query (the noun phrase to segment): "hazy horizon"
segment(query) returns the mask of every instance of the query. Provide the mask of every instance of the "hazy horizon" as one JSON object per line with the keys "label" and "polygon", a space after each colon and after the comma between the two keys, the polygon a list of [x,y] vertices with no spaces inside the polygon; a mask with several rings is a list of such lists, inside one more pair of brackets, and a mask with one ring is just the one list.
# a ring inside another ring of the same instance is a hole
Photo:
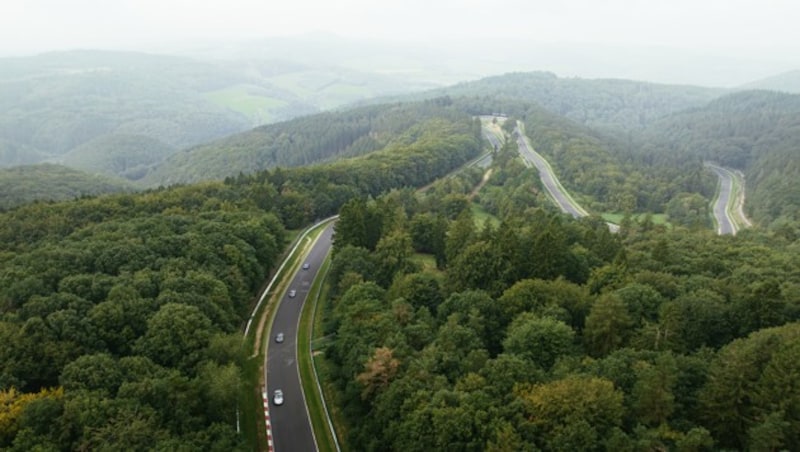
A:
{"label": "hazy horizon", "polygon": [[[793,24],[800,7],[789,1],[724,1],[649,3],[631,0],[546,2],[514,0],[499,0],[492,2],[442,0],[438,1],[407,0],[401,3],[360,0],[277,2],[266,3],[254,0],[209,1],[201,4],[184,0],[123,0],[119,1],[81,0],[65,3],[50,0],[14,1],[5,6],[7,11],[0,19],[0,56],[20,56],[72,49],[124,50],[204,56],[203,49],[211,53],[264,40],[308,40],[321,34],[337,36],[328,44],[371,47],[388,59],[397,56],[397,65],[404,61],[401,57],[433,60],[445,71],[450,71],[450,82],[515,71],[545,70],[563,76],[624,78],[666,83],[678,83],[729,87],[800,68],[800,30]],[[339,48],[329,51],[335,57]],[[345,66],[358,65],[351,60]]]}

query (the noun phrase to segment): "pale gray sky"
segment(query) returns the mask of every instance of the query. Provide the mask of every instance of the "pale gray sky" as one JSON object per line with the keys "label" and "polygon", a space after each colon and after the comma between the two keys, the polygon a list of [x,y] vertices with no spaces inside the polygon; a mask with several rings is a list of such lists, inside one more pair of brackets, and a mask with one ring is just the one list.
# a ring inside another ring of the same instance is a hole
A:
{"label": "pale gray sky", "polygon": [[800,43],[800,2],[791,0],[504,0],[108,0],[5,0],[0,11],[0,44],[3,54],[80,47],[105,47],[174,39],[259,37],[322,31],[357,37],[377,37],[404,41],[479,36],[523,37],[552,42],[563,41],[611,44],[633,43],[726,51],[781,47],[797,48]]}
{"label": "pale gray sky", "polygon": [[323,31],[350,37],[422,42],[442,42],[467,38],[498,37],[530,42],[639,47],[662,47],[738,58],[787,59],[787,67],[800,61],[800,2],[793,0],[391,0],[4,0],[0,12],[0,56],[16,55],[74,48],[152,49],[155,43],[185,41],[200,38],[215,40],[292,35]]}

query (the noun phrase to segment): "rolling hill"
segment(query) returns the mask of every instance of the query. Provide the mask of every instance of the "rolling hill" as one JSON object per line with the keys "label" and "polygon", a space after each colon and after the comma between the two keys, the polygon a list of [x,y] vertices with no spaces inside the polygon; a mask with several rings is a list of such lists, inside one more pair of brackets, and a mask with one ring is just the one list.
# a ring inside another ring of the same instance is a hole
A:
{"label": "rolling hill", "polygon": [[[459,107],[472,114],[484,114],[499,111],[521,114],[533,103],[540,104],[551,113],[589,127],[613,133],[623,130],[639,130],[654,120],[689,107],[700,106],[725,92],[721,89],[666,85],[620,80],[563,79],[548,72],[510,74],[462,83],[454,86],[388,98],[377,98],[367,102],[377,106],[340,111],[333,114],[269,125],[179,152],[155,167],[142,181],[148,186],[189,182],[204,179],[219,179],[242,172],[250,172],[274,166],[294,166],[307,164],[342,153],[355,152],[371,139],[374,125],[386,120],[375,118],[387,103],[448,97],[457,102],[461,98],[470,98]],[[319,122],[349,123],[349,132],[335,132],[325,129],[324,133],[345,133],[348,137],[335,149],[309,151],[308,146],[314,147],[313,141],[327,141],[306,137],[309,130],[322,130]]]}
{"label": "rolling hill", "polygon": [[448,117],[465,117],[463,109],[452,105],[450,99],[437,99],[423,102],[369,106],[334,112],[329,112],[298,118],[281,123],[268,125],[175,153],[162,163],[154,167],[141,181],[145,186],[155,186],[194,182],[202,180],[221,179],[242,173],[246,174],[270,168],[300,166],[360,155],[384,147],[403,132],[433,116]]}
{"label": "rolling hill", "polygon": [[145,175],[149,167],[159,162],[176,151],[176,149],[148,136],[140,135],[108,134],[99,136],[74,148],[62,157],[59,162],[64,165],[91,173],[99,173],[111,176],[117,176],[134,181]]}
{"label": "rolling hill", "polygon": [[789,93],[800,93],[800,70],[796,70],[779,74],[743,85],[741,88],[748,90],[758,89],[767,90],[781,91]]}
{"label": "rolling hill", "polygon": [[562,78],[548,72],[524,72],[488,77],[473,81],[460,83],[449,87],[432,90],[421,95],[412,95],[411,97],[433,97],[447,95],[454,97],[466,96],[483,98],[495,102],[506,100],[536,103],[554,113],[590,127],[606,131],[635,130],[644,128],[653,121],[672,113],[703,105],[709,101],[726,93],[724,89],[681,85],[669,85],[617,79],[598,79]]}
{"label": "rolling hill", "polygon": [[71,199],[82,196],[133,191],[134,187],[125,181],[103,176],[90,174],[60,165],[45,163],[44,164],[26,165],[9,168],[0,168],[0,209],[8,209],[16,206],[34,201],[58,201]]}
{"label": "rolling hill", "polygon": [[180,58],[130,53],[77,51],[41,55],[27,58],[7,58],[0,60],[0,119],[0,138],[37,157],[0,161],[0,165],[7,166],[21,162],[41,161],[41,157],[56,158],[99,136],[113,133],[140,135],[159,141],[164,145],[179,148],[199,143],[246,128],[249,122],[241,115],[210,103],[196,93],[216,89],[237,82],[237,76],[210,65]]}
{"label": "rolling hill", "polygon": [[[174,150],[187,148],[258,126],[318,112],[375,96],[401,93],[432,86],[418,81],[406,83],[397,77],[325,65],[316,66],[279,59],[262,59],[244,55],[235,60],[197,60],[192,58],[127,52],[95,51],[73,51],[42,54],[37,56],[0,59],[0,167],[49,161],[77,164],[74,156],[63,157],[72,151],[81,156],[79,166],[93,170],[106,167],[105,162],[89,162],[86,147],[121,148],[132,150],[129,137],[137,136],[145,138],[145,156],[133,156],[133,160],[155,163],[149,149]],[[126,165],[118,176],[131,178]]]}

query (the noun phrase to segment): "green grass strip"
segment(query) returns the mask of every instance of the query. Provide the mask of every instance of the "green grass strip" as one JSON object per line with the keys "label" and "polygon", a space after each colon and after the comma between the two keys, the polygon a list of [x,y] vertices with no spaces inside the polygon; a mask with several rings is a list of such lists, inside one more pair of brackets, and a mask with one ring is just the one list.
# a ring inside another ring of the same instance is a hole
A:
{"label": "green grass strip", "polygon": [[330,257],[327,256],[315,279],[302,310],[298,336],[298,364],[303,390],[318,448],[322,452],[335,452],[339,450],[337,440],[334,436],[327,412],[327,407],[323,398],[315,369],[312,345],[315,327],[315,315],[330,264]]}
{"label": "green grass strip", "polygon": [[731,199],[728,208],[730,211],[730,215],[735,225],[737,230],[752,227],[752,224],[745,215],[743,209],[745,198],[745,183],[743,175],[740,171],[732,170],[731,173],[733,182]]}
{"label": "green grass strip", "polygon": [[349,428],[340,407],[341,394],[333,383],[331,376],[331,364],[324,353],[324,348],[333,342],[333,337],[320,336],[324,331],[323,325],[326,307],[324,303],[329,303],[331,298],[329,294],[330,284],[326,281],[322,286],[318,304],[315,309],[314,328],[315,333],[312,342],[312,351],[317,352],[312,357],[323,394],[323,399],[327,401],[328,415],[334,426],[334,431],[339,439],[339,445],[343,451],[349,452],[348,444],[343,440],[347,435]]}

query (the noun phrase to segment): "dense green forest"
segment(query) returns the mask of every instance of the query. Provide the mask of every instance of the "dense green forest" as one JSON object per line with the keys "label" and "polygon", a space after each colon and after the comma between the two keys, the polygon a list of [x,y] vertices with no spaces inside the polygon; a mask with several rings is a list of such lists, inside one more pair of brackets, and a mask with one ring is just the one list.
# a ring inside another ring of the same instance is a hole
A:
{"label": "dense green forest", "polygon": [[2,354],[0,380],[5,407],[0,424],[0,447],[16,450],[145,449],[159,448],[234,449],[240,442],[233,427],[238,371],[239,326],[253,295],[284,246],[284,228],[274,214],[257,208],[230,188],[217,184],[145,194],[95,198],[51,205],[36,204],[5,213],[0,219],[4,263],[0,279]]}
{"label": "dense green forest", "polygon": [[123,180],[115,178],[89,174],[60,165],[48,164],[37,164],[20,166],[9,168],[0,168],[0,211],[34,201],[56,201],[72,199],[78,197],[128,191],[133,191],[135,187]]}
{"label": "dense green forest", "polygon": [[640,156],[646,155],[651,159],[667,159],[676,162],[690,158],[708,160],[744,171],[747,184],[747,197],[746,210],[756,220],[765,225],[781,226],[800,220],[800,161],[797,150],[800,145],[800,95],[763,91],[745,91],[720,98],[703,107],[676,114],[653,124],[642,135],[632,151]]}
{"label": "dense green forest", "polygon": [[220,179],[241,173],[250,173],[269,168],[306,165],[364,154],[389,145],[399,134],[432,117],[448,117],[463,116],[463,112],[453,106],[450,98],[439,98],[421,102],[361,107],[343,111],[322,113],[264,126],[175,154],[144,177],[143,183],[152,186],[212,179]]}
{"label": "dense green forest", "polygon": [[618,234],[611,234],[601,219],[590,217],[578,221],[553,211],[531,173],[505,148],[496,157],[491,179],[474,200],[496,214],[497,221],[479,222],[470,209],[467,194],[478,179],[472,172],[442,182],[421,194],[395,192],[375,200],[354,200],[343,206],[336,228],[330,281],[334,295],[326,312],[326,335],[336,338],[325,351],[327,368],[343,418],[342,433],[350,450],[623,450],[793,450],[800,447],[800,402],[796,396],[800,323],[799,241],[763,231],[747,231],[733,237],[679,227],[668,229],[648,221],[626,222]]}
{"label": "dense green forest", "polygon": [[[706,209],[707,201],[713,196],[716,184],[714,177],[704,173],[701,157],[687,154],[681,159],[668,159],[647,158],[627,152],[628,148],[624,141],[601,134],[568,120],[548,113],[541,109],[531,108],[525,114],[525,131],[538,151],[545,157],[556,170],[561,181],[572,192],[583,195],[589,211],[627,213],[643,212],[654,213],[667,213],[674,222],[687,226],[708,227],[709,221]],[[676,203],[688,197],[699,197],[701,206],[690,213],[676,207]]]}
{"label": "dense green forest", "polygon": [[148,136],[142,135],[107,134],[99,136],[77,146],[59,158],[61,164],[91,173],[97,173],[120,177],[133,181],[139,180],[154,166],[176,151],[176,149]]}
{"label": "dense green forest", "polygon": [[[392,104],[354,109],[342,112],[311,115],[281,123],[261,127],[214,142],[173,154],[174,149],[157,140],[141,135],[101,135],[78,146],[60,158],[64,164],[94,174],[118,175],[135,183],[139,188],[209,180],[217,180],[270,168],[306,165],[361,155],[394,144],[401,144],[417,133],[411,129],[434,117],[465,119],[464,109],[447,97],[414,103]],[[104,192],[99,190],[65,190],[60,187],[73,186],[76,172],[71,172],[62,180],[58,172],[26,171],[25,181],[13,180],[20,185],[7,191],[0,191],[0,206],[7,207],[17,205],[22,201],[64,199],[84,193],[95,194]],[[11,175],[23,170],[7,172]],[[173,156],[161,163],[169,155]]]}
{"label": "dense green forest", "polygon": [[0,214],[0,359],[0,448],[7,450],[243,450],[247,447],[235,430],[237,389],[240,379],[240,329],[249,312],[252,298],[287,245],[285,228],[297,228],[334,213],[349,199],[380,195],[389,189],[425,185],[475,157],[479,150],[480,125],[464,114],[435,117],[408,129],[385,148],[363,157],[302,169],[279,169],[217,182],[147,192],[80,199],[61,203],[33,203]]}
{"label": "dense green forest", "polygon": [[[115,190],[96,179],[54,189],[80,200],[28,203],[12,189],[46,189],[39,179],[63,180],[64,169],[50,165],[4,171],[11,202],[0,215],[0,450],[245,450],[247,446],[235,431],[236,386],[241,382],[240,330],[256,291],[281,256],[291,231],[339,212],[330,274],[331,298],[325,313],[325,366],[349,450],[800,450],[800,400],[796,397],[800,358],[800,246],[797,138],[798,96],[767,92],[742,92],[718,98],[720,91],[619,82],[558,79],[546,74],[514,74],[496,79],[498,96],[450,97],[366,107],[299,118],[179,152],[145,176],[145,169],[175,146],[128,130],[91,137],[63,157],[157,186],[217,178],[214,182],[95,197],[89,187]],[[597,216],[575,220],[554,210],[535,173],[519,160],[513,134],[517,121],[566,186],[591,212],[668,213],[671,227],[626,216],[617,235]],[[718,237],[709,228],[708,208],[717,180],[702,168],[708,159],[746,172],[749,213],[769,228],[747,230],[734,237]],[[474,166],[449,174],[478,155],[482,146],[479,114],[505,112],[508,140],[494,152],[490,170]],[[34,142],[2,142],[7,156],[36,150]],[[145,150],[141,156],[122,159],[122,148]],[[119,145],[120,153],[103,153],[102,148]],[[542,107],[526,101],[543,95]]]}

